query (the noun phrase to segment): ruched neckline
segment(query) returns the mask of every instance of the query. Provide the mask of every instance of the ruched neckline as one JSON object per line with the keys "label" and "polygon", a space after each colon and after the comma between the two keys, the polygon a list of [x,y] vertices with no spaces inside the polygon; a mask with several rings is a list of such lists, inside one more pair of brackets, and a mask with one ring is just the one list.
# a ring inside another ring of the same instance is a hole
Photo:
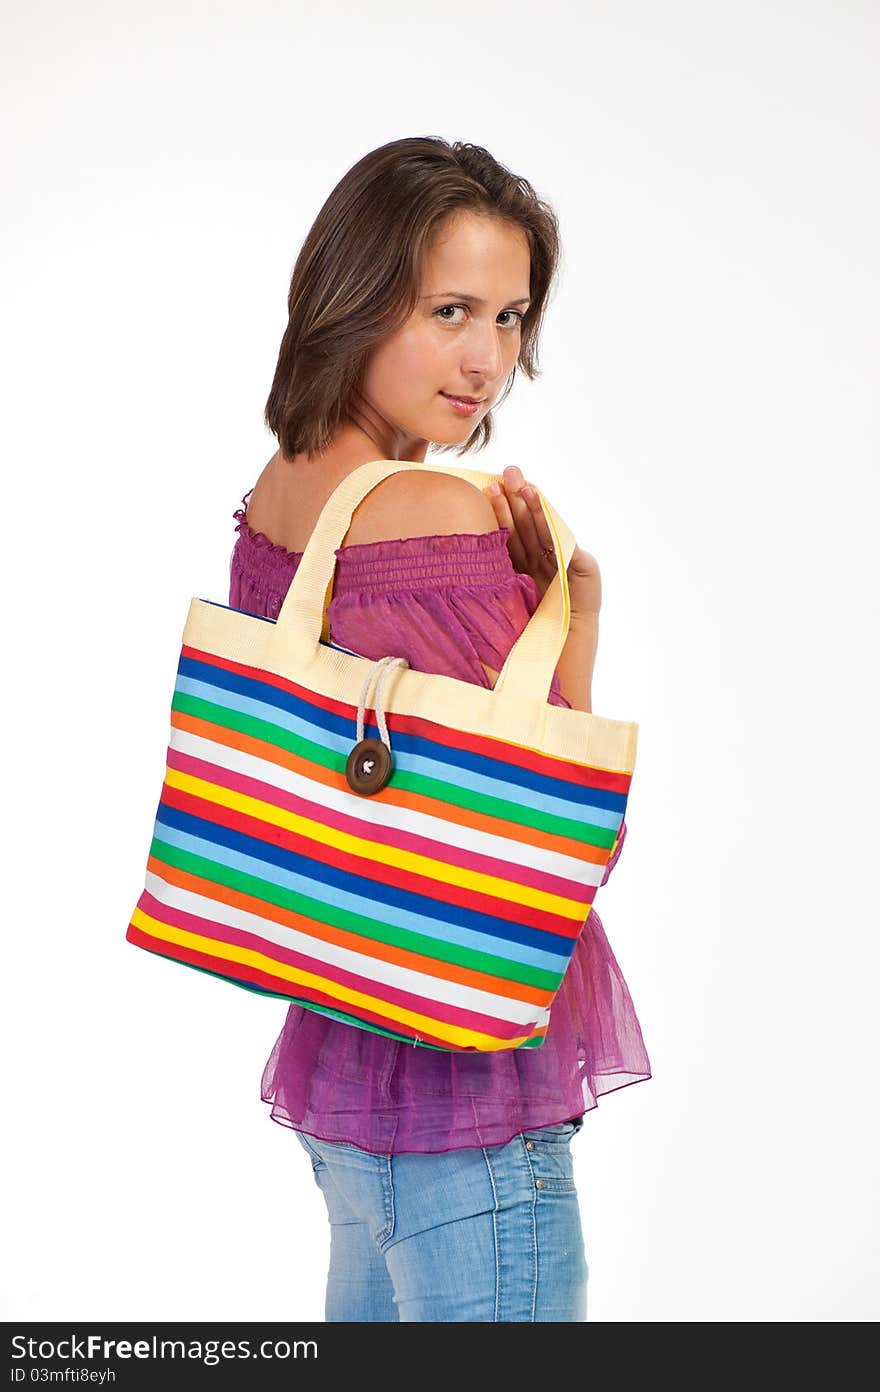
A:
{"label": "ruched neckline", "polygon": [[[411,588],[461,583],[471,586],[493,586],[521,579],[513,567],[508,549],[509,527],[502,526],[490,532],[433,534],[363,543],[354,543],[334,549],[337,560],[334,582],[334,594],[392,589],[404,583]],[[251,553],[251,564],[263,570],[268,576],[295,570],[305,552],[290,550],[252,527],[247,518],[247,505],[252,489],[242,497],[242,506],[232,514],[237,523],[236,530]]]}

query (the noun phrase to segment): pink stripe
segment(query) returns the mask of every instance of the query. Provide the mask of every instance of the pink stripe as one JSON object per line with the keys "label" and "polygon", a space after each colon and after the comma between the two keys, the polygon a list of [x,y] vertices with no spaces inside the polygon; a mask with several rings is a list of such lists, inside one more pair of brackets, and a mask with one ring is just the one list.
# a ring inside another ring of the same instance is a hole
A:
{"label": "pink stripe", "polygon": [[284,948],[255,934],[186,912],[165,904],[145,889],[138,902],[138,908],[161,923],[181,928],[212,940],[259,951],[278,962],[297,967],[386,1002],[426,1015],[429,1019],[455,1025],[501,1038],[512,1038],[528,1033],[528,1029],[520,1024],[425,998],[348,971],[292,949]]}
{"label": "pink stripe", "polygon": [[[432,840],[419,834],[377,825],[312,802],[264,781],[242,775],[210,762],[183,753],[168,746],[167,764],[179,771],[315,820],[326,826],[404,851],[417,852],[448,865],[497,876],[511,882],[582,901],[586,884],[551,873],[538,871],[527,865],[504,860]],[[515,855],[520,843],[511,841],[511,856]]]}

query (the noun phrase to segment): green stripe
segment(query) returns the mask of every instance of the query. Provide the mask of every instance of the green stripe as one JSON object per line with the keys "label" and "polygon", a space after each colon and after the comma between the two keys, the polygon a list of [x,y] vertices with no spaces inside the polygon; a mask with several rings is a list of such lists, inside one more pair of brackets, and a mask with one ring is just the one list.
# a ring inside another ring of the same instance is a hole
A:
{"label": "green stripe", "polygon": [[388,782],[403,791],[409,791],[433,800],[478,812],[488,817],[556,834],[569,840],[591,845],[611,848],[616,834],[613,830],[563,817],[521,804],[443,782],[433,777],[395,770]]}
{"label": "green stripe", "polygon": [[307,761],[344,773],[347,758],[276,724],[181,692],[176,692],[172,702],[172,708],[206,721],[219,727],[237,731],[268,744],[288,751]]}
{"label": "green stripe", "polygon": [[[439,803],[474,811],[491,818],[540,830],[582,844],[611,849],[618,832],[580,820],[545,812],[529,805],[473,791],[435,777],[405,772],[395,766],[386,786],[413,793]],[[298,757],[344,775],[347,757],[270,722],[182,693],[176,693],[171,707],[225,729],[234,730],[294,754]]]}
{"label": "green stripe", "polygon": [[281,886],[163,842],[158,835],[154,835],[149,853],[160,861],[197,876],[211,883],[219,884],[318,921],[347,930],[364,939],[380,942],[511,981],[555,992],[565,971],[553,972],[475,949],[433,938],[421,933],[385,923]]}

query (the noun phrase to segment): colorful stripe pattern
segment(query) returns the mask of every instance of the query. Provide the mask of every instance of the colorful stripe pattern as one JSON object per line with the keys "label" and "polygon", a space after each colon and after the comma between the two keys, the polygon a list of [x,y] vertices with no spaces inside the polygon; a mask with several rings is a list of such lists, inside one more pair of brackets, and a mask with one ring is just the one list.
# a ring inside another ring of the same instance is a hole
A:
{"label": "colorful stripe pattern", "polygon": [[[451,1051],[489,1051],[542,1045],[552,1004],[614,848],[625,813],[631,773],[596,768],[504,740],[454,730],[424,719],[385,711],[394,766],[382,791],[366,798],[350,791],[343,769],[356,739],[357,706],[317,694],[285,677],[183,644],[172,703],[170,742],[143,890],[128,925],[127,941],[255,991],[296,1001],[309,1009],[418,1046]],[[367,711],[364,734],[379,739],[379,730]]]}

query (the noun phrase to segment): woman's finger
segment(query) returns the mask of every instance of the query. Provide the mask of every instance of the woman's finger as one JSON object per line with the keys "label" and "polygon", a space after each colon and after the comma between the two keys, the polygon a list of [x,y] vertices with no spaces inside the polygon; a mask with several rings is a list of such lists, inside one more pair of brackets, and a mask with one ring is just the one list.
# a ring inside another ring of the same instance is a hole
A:
{"label": "woman's finger", "polygon": [[531,531],[534,537],[534,549],[536,557],[545,563],[551,574],[557,569],[553,537],[536,490],[527,483],[521,491],[521,495],[528,509]]}
{"label": "woman's finger", "polygon": [[504,472],[503,480],[508,493],[508,504],[517,528],[518,539],[527,557],[526,568],[537,577],[548,579],[557,571],[552,536],[536,490],[524,480],[516,466],[509,466]]}
{"label": "woman's finger", "polygon": [[493,493],[490,485],[488,496],[495,512],[499,526],[508,528],[510,534],[508,538],[508,548],[514,568],[519,571],[525,571],[528,567],[528,559],[520,537],[517,525],[512,513],[507,492],[502,482],[497,492]]}

